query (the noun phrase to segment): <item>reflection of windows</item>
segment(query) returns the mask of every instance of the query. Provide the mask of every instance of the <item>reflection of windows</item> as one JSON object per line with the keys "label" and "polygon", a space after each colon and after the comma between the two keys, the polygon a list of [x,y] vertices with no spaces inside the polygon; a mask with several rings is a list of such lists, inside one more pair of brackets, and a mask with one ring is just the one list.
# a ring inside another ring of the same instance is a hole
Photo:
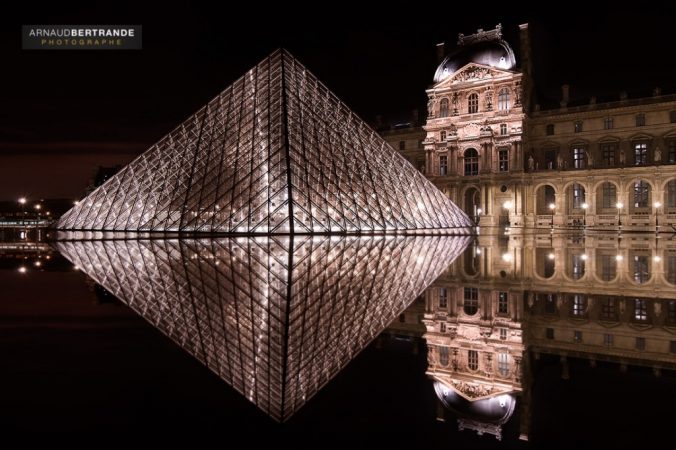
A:
{"label": "reflection of windows", "polygon": [[501,314],[507,314],[508,312],[508,293],[506,292],[499,292],[498,295],[498,313]]}
{"label": "reflection of windows", "polygon": [[633,278],[635,282],[641,284],[647,282],[650,277],[649,268],[648,256],[642,255],[635,255],[633,259]]}
{"label": "reflection of windows", "polygon": [[616,153],[617,145],[616,143],[605,143],[600,145],[602,157],[603,162],[606,167],[611,167],[615,166],[615,157]]}
{"label": "reflection of windows", "polygon": [[635,208],[646,208],[648,207],[650,188],[647,182],[640,180],[634,182],[633,202]]}
{"label": "reflection of windows", "polygon": [[509,109],[509,103],[510,97],[508,88],[504,88],[499,91],[498,98],[498,109],[501,110],[505,110]]}
{"label": "reflection of windows", "polygon": [[585,259],[583,258],[584,254],[573,254],[572,257],[571,272],[571,276],[575,281],[583,277],[585,273]]}
{"label": "reflection of windows", "polygon": [[643,165],[647,164],[647,155],[648,157],[647,142],[638,142],[634,144],[634,161],[635,165]]}
{"label": "reflection of windows", "polygon": [[442,308],[446,308],[447,306],[447,289],[445,288],[439,288],[439,307]]}
{"label": "reflection of windows", "polygon": [[439,174],[444,177],[447,173],[448,159],[446,155],[441,155],[440,158]]}
{"label": "reflection of windows", "polygon": [[447,366],[449,362],[449,348],[447,347],[439,347],[439,360],[441,365],[443,366]]}
{"label": "reflection of windows", "polygon": [[509,373],[509,354],[505,353],[499,353],[498,356],[498,370],[499,374],[503,377],[507,377]]}
{"label": "reflection of windows", "polygon": [[478,352],[474,350],[469,350],[468,353],[468,366],[470,370],[477,370],[478,368]]}
{"label": "reflection of windows", "polygon": [[667,155],[668,159],[668,162],[672,163],[676,162],[676,139],[670,139],[667,143],[668,147],[668,151]]}
{"label": "reflection of windows", "polygon": [[605,182],[602,186],[602,208],[615,208],[616,204],[616,197],[617,199],[616,189],[615,185],[609,182]]}
{"label": "reflection of windows", "polygon": [[641,126],[645,126],[645,114],[641,113],[636,115],[636,125],[637,127]]}
{"label": "reflection of windows", "polygon": [[604,119],[604,129],[608,130],[613,128],[613,118],[611,117],[607,117],[609,118]]}
{"label": "reflection of windows", "polygon": [[545,313],[548,314],[556,314],[557,310],[556,305],[556,295],[552,294],[546,294],[545,303]]}
{"label": "reflection of windows", "polygon": [[642,321],[647,321],[647,301],[643,299],[634,299],[634,316],[635,320]]}
{"label": "reflection of windows", "polygon": [[468,113],[470,114],[474,114],[478,112],[478,94],[474,93],[468,97]]}
{"label": "reflection of windows", "polygon": [[469,315],[473,315],[477,313],[478,309],[478,289],[474,288],[464,287],[464,303],[463,308],[465,313]]}
{"label": "reflection of windows", "polygon": [[478,153],[476,149],[470,148],[465,151],[464,156],[464,174],[467,176],[471,176],[478,175]]}
{"label": "reflection of windows", "polygon": [[612,346],[613,344],[613,335],[611,334],[605,333],[603,336],[603,342],[605,346]]}
{"label": "reflection of windows", "polygon": [[582,316],[585,314],[587,306],[587,299],[581,295],[577,294],[573,296],[572,308],[572,312],[573,316]]}
{"label": "reflection of windows", "polygon": [[546,328],[546,330],[545,334],[547,339],[554,339],[554,329],[550,328]]}
{"label": "reflection of windows", "polygon": [[581,121],[576,121],[574,124],[574,132],[577,133],[582,132],[583,130],[583,122]]}
{"label": "reflection of windows", "polygon": [[617,317],[616,312],[615,299],[611,298],[605,298],[601,300],[601,319],[606,320],[616,320]]}
{"label": "reflection of windows", "polygon": [[636,337],[635,344],[635,348],[638,350],[645,350],[646,344],[645,338],[641,337]]}
{"label": "reflection of windows", "polygon": [[502,328],[499,330],[499,334],[500,340],[505,340],[507,339],[507,335],[508,333],[506,328]]}
{"label": "reflection of windows", "polygon": [[574,330],[574,333],[573,338],[574,342],[582,342],[582,331],[576,330]]}
{"label": "reflection of windows", "polygon": [[602,281],[610,281],[616,278],[616,257],[613,255],[602,254],[604,255],[600,255],[600,277]]}
{"label": "reflection of windows", "polygon": [[671,325],[676,324],[676,301],[672,301],[667,302],[667,323]]}

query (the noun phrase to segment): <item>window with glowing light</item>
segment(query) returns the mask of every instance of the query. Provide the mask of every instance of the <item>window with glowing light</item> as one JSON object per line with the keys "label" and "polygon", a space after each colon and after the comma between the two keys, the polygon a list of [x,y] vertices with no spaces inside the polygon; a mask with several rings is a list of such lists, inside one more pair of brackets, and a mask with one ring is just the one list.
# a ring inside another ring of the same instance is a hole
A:
{"label": "window with glowing light", "polygon": [[634,152],[634,165],[646,165],[648,162],[648,147],[647,142],[637,142],[633,144]]}
{"label": "window with glowing light", "polygon": [[507,377],[509,374],[510,365],[509,358],[509,354],[505,353],[498,353],[498,370],[499,374],[503,377]]}
{"label": "window with glowing light", "polygon": [[449,362],[449,348],[444,346],[440,347],[439,348],[439,361],[442,366],[448,366]]}
{"label": "window with glowing light", "polygon": [[509,307],[508,298],[508,292],[499,292],[498,295],[498,313],[501,314],[508,314],[509,310],[508,305]]}
{"label": "window with glowing light", "polygon": [[499,163],[499,171],[502,172],[508,172],[509,170],[509,150],[507,149],[500,149],[498,153]]}
{"label": "window with glowing light", "polygon": [[581,317],[585,315],[587,308],[587,298],[578,294],[574,294],[572,300],[572,315],[576,317]]}
{"label": "window with glowing light", "polygon": [[586,166],[584,147],[580,146],[575,146],[577,147],[573,147],[573,167],[576,169],[584,169]]}
{"label": "window with glowing light", "polygon": [[647,182],[642,180],[634,181],[633,188],[633,202],[634,208],[648,208],[650,195],[650,186]]}
{"label": "window with glowing light", "polygon": [[440,112],[439,116],[440,118],[444,118],[449,116],[449,101],[447,98],[443,98],[440,102]]}
{"label": "window with glowing light", "polygon": [[447,175],[448,167],[448,159],[447,155],[441,155],[439,158],[439,176],[443,176]]}
{"label": "window with glowing light", "polygon": [[508,110],[510,106],[510,93],[508,89],[507,88],[503,88],[499,91],[498,96],[498,109],[502,111],[503,110]]}
{"label": "window with glowing light", "polygon": [[634,319],[638,321],[647,321],[648,316],[648,312],[647,301],[643,299],[638,299],[634,299]]}
{"label": "window with glowing light", "polygon": [[447,306],[447,298],[448,300],[447,293],[447,288],[441,287],[443,288],[439,288],[438,295],[439,293],[439,307],[442,308],[446,308]]}

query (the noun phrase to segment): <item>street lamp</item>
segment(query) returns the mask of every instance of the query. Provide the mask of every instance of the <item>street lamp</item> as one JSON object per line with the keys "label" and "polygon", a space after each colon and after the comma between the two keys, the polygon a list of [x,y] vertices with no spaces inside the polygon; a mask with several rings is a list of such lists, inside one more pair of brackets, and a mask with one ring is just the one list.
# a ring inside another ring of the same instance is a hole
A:
{"label": "street lamp", "polygon": [[478,226],[480,218],[481,212],[482,214],[482,209],[480,208],[476,208],[475,220],[475,224]]}
{"label": "street lamp", "polygon": [[585,202],[584,204],[583,202],[581,206],[583,210],[583,228],[586,229],[586,212],[589,207],[589,205]]}
{"label": "street lamp", "polygon": [[18,200],[18,203],[21,204],[22,218],[22,225],[26,226],[25,225],[25,205],[27,201],[28,200],[24,197],[20,197]]}
{"label": "street lamp", "polygon": [[661,207],[661,203],[657,201],[652,205],[655,207],[655,215],[656,229],[656,233],[660,232],[659,231],[659,217],[658,219],[659,213],[659,208]]}
{"label": "street lamp", "polygon": [[551,229],[553,232],[554,218],[554,211],[556,207],[555,203],[550,203],[548,206],[551,212]]}
{"label": "street lamp", "polygon": [[620,202],[616,202],[616,207],[618,211],[618,229],[621,230],[622,223],[621,222],[621,209],[622,209],[624,205]]}
{"label": "street lamp", "polygon": [[509,213],[512,207],[513,207],[513,203],[509,200],[508,200],[503,203],[503,207],[506,211],[507,209],[507,225],[509,225]]}

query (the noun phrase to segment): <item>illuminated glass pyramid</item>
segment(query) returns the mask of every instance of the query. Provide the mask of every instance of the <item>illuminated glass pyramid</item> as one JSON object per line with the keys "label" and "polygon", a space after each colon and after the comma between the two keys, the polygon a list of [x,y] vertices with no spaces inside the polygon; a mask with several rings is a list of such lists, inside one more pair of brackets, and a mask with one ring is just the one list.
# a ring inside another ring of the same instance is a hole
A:
{"label": "illuminated glass pyramid", "polygon": [[169,231],[184,232],[263,234],[405,232],[441,232],[449,234],[466,234],[471,224],[469,218],[301,65],[284,50],[277,50],[65,214],[57,223],[57,228],[71,230]]}
{"label": "illuminated glass pyramid", "polygon": [[231,238],[60,241],[55,244],[64,256],[205,365],[270,416],[279,421],[288,419],[391,323],[466,247],[469,237],[451,236],[261,236]]}

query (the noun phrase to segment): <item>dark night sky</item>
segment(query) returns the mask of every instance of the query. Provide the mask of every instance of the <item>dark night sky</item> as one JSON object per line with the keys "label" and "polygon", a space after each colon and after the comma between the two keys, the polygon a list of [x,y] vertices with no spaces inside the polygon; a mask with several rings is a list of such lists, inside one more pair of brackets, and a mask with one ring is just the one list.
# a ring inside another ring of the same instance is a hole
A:
{"label": "dark night sky", "polygon": [[[642,11],[622,10],[616,2],[594,5],[605,13],[586,13],[586,3],[545,4],[529,8],[511,3],[467,2],[476,6],[459,9],[458,2],[415,3],[389,2],[366,8],[367,2],[333,2],[317,4],[317,12],[298,17],[302,7],[282,2],[267,10],[257,2],[247,2],[240,12],[218,9],[210,4],[185,1],[151,6],[116,1],[77,7],[58,2],[46,7],[31,6],[1,20],[0,53],[0,200],[23,195],[34,197],[78,197],[97,166],[128,162],[276,48],[284,46],[362,117],[370,121],[377,115],[403,114],[426,103],[424,90],[430,83],[436,66],[435,43],[443,41],[454,45],[459,31],[467,34],[502,23],[506,38],[518,52],[518,23],[531,23],[536,77],[540,98],[557,99],[560,84],[570,83],[572,97],[609,94],[615,96],[623,89],[631,92],[661,86],[664,92],[676,91],[676,41],[672,30],[676,7],[646,3],[650,9]],[[20,24],[139,24],[143,25],[143,51],[21,51],[20,46]]]}

